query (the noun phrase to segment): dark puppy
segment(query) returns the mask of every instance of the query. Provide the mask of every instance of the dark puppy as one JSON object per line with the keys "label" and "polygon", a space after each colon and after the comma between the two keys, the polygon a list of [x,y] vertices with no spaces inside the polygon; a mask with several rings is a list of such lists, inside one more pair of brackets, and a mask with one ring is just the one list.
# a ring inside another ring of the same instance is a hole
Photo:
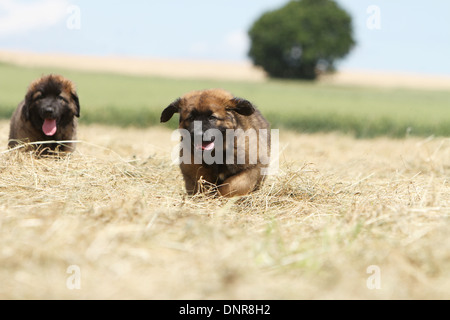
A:
{"label": "dark puppy", "polygon": [[265,177],[265,173],[269,165],[270,149],[270,133],[269,124],[261,114],[249,101],[235,97],[228,92],[220,89],[190,92],[168,106],[162,113],[160,122],[168,122],[176,112],[180,114],[179,127],[182,138],[180,157],[180,166],[185,182],[186,190],[190,195],[203,191],[201,180],[215,186],[219,195],[228,197],[245,195],[257,189]]}
{"label": "dark puppy", "polygon": [[[69,80],[59,75],[49,75],[40,78],[32,82],[29,87],[24,100],[18,106],[11,119],[10,128],[9,141],[8,146],[11,148],[23,143],[54,141],[71,141],[76,139],[77,119],[80,115],[80,105],[74,84]],[[75,144],[68,142],[63,144],[55,143],[45,143],[32,146],[41,154],[51,151],[73,152],[75,148]]]}

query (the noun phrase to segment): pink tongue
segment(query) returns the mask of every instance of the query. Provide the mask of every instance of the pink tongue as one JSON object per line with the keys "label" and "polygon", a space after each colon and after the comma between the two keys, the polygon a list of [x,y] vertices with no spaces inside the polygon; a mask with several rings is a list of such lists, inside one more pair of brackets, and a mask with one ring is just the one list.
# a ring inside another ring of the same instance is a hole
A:
{"label": "pink tongue", "polygon": [[202,146],[202,150],[210,151],[213,150],[215,145],[214,142],[210,142],[212,143],[203,143]]}
{"label": "pink tongue", "polygon": [[55,134],[57,130],[56,120],[50,119],[45,119],[42,129],[45,135],[50,136],[56,135]]}

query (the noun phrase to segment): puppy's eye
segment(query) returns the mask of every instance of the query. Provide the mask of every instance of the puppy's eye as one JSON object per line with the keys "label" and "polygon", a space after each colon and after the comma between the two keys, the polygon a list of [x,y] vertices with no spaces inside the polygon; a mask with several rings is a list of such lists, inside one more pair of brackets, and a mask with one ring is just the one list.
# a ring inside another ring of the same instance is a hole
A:
{"label": "puppy's eye", "polygon": [[60,96],[57,97],[58,100],[63,102],[67,102],[67,101],[64,97]]}
{"label": "puppy's eye", "polygon": [[210,115],[209,118],[209,120],[214,121],[219,119],[215,116],[213,115]]}

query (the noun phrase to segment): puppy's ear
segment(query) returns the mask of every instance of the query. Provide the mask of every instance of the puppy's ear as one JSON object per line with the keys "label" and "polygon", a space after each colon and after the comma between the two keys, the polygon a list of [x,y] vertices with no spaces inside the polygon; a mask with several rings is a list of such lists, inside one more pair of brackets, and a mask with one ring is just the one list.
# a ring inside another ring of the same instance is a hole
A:
{"label": "puppy's ear", "polygon": [[23,102],[22,112],[22,116],[24,120],[28,121],[30,119],[30,115],[29,106],[26,102],[27,101]]}
{"label": "puppy's ear", "polygon": [[22,116],[26,121],[30,120],[30,108],[33,101],[33,92],[29,90],[25,97],[25,99],[23,103],[22,112]]}
{"label": "puppy's ear", "polygon": [[252,115],[255,111],[255,109],[253,105],[247,100],[240,98],[233,98],[231,101],[231,106],[226,109],[234,111],[241,115],[248,116]]}
{"label": "puppy's ear", "polygon": [[179,113],[180,109],[180,105],[181,99],[178,99],[172,103],[165,109],[163,111],[161,115],[160,122],[163,123],[167,122],[168,121],[172,118],[175,113]]}
{"label": "puppy's ear", "polygon": [[75,115],[76,117],[80,117],[80,105],[79,98],[76,92],[72,92],[71,95],[71,97],[74,103],[75,103],[76,109]]}

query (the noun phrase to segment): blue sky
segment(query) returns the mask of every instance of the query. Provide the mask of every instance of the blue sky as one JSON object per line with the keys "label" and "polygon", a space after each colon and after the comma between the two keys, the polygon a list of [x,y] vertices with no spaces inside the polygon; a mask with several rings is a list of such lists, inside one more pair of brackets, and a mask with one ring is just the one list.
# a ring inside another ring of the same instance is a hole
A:
{"label": "blue sky", "polygon": [[[129,1],[107,0],[0,0],[0,49],[23,50],[44,53],[66,53],[88,55],[105,55],[207,60],[240,61],[248,60],[249,41],[246,33],[254,21],[264,12],[285,5],[289,0],[183,0],[150,1],[136,0]],[[336,1],[353,16],[354,33],[358,44],[351,53],[339,63],[340,68],[450,75],[450,0],[338,0]]]}

